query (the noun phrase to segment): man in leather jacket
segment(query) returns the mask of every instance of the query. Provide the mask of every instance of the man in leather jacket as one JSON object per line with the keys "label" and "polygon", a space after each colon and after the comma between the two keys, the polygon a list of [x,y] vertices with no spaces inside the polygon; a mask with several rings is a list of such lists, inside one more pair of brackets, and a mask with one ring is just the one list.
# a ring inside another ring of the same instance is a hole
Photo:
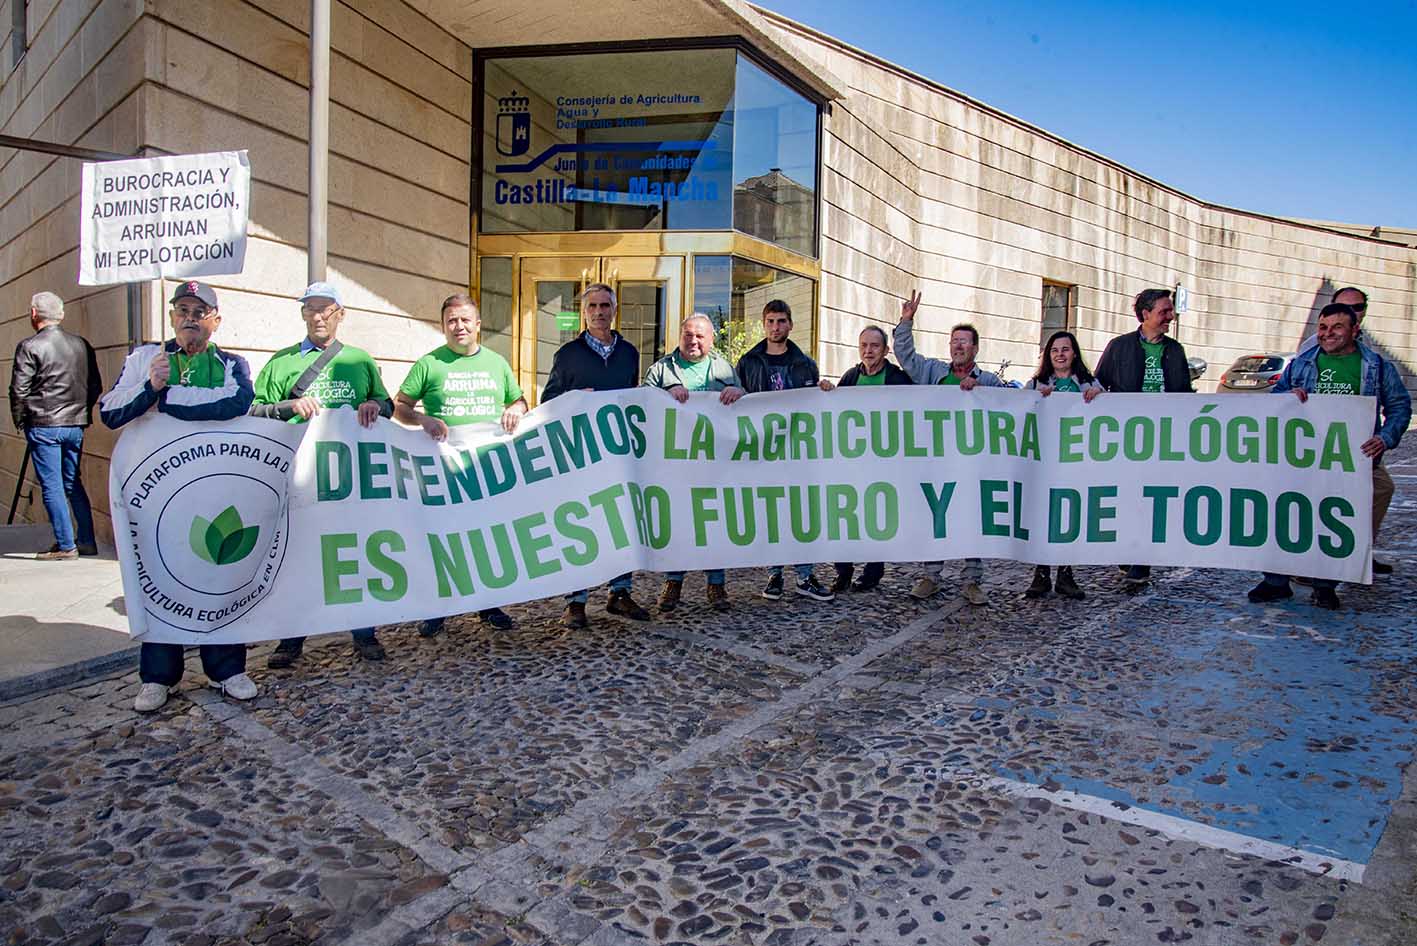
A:
{"label": "man in leather jacket", "polygon": [[16,429],[24,432],[41,486],[43,502],[56,538],[52,548],[35,556],[41,561],[67,560],[97,553],[90,502],[79,473],[85,428],[91,424],[92,409],[103,389],[94,349],[83,337],[63,331],[64,308],[62,300],[52,292],[39,292],[31,298],[30,321],[35,333],[16,346],[9,392],[12,416]]}

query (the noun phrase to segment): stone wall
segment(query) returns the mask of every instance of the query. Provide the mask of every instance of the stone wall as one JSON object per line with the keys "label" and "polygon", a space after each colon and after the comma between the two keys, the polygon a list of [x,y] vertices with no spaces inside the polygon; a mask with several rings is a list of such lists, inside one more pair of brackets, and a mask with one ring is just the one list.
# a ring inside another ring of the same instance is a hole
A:
{"label": "stone wall", "polygon": [[[0,86],[0,118],[5,132],[117,151],[149,154],[248,149],[253,172],[250,237],[244,274],[211,278],[223,304],[217,343],[244,354],[257,372],[272,352],[305,334],[295,298],[306,282],[309,4],[301,0],[104,0],[31,1],[37,39],[22,63]],[[392,391],[413,359],[440,343],[438,303],[469,284],[471,49],[412,8],[390,0],[338,0],[333,4],[330,128],[329,278],[342,288],[348,313],[341,339],[375,352]],[[80,162],[5,151],[0,190],[0,261],[6,314],[19,313],[33,291],[50,288],[70,300],[70,323],[99,346],[106,384],[114,379],[128,342],[123,288],[85,289],[76,286]],[[107,537],[106,474],[113,436],[96,424],[86,447],[85,480]],[[8,504],[23,444],[11,431],[6,411],[0,449],[0,492]],[[164,308],[155,283],[145,293],[143,335],[155,339]],[[6,380],[10,353],[29,326],[11,316],[0,344]],[[36,484],[19,515],[44,520]],[[62,63],[40,74],[56,53]]]}
{"label": "stone wall", "polygon": [[917,285],[925,295],[916,340],[928,354],[945,355],[950,325],[972,320],[982,333],[981,362],[1013,361],[1010,377],[1023,380],[1037,363],[1043,280],[1077,285],[1077,335],[1093,361],[1111,336],[1135,327],[1130,301],[1143,287],[1186,285],[1191,307],[1173,334],[1211,365],[1200,388],[1209,391],[1235,357],[1255,350],[1291,351],[1315,326],[1317,312],[1339,286],[1358,285],[1373,294],[1365,329],[1401,367],[1412,388],[1417,361],[1417,250],[1205,204],[915,75],[782,19],[771,18],[777,31],[845,82],[851,91],[825,121],[823,200],[822,360],[824,372],[839,372],[855,362],[855,336],[868,321],[896,322],[900,301]]}

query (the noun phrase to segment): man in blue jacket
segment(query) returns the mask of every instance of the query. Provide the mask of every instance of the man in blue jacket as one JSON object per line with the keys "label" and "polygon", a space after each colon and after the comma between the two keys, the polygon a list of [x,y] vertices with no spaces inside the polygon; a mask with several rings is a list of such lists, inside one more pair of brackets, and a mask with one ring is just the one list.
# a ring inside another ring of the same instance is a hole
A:
{"label": "man in blue jacket", "polygon": [[[116,385],[99,401],[101,420],[114,430],[154,409],[183,421],[227,420],[247,414],[255,394],[247,364],[241,356],[218,349],[210,340],[221,321],[215,292],[204,283],[190,281],[179,284],[171,300],[170,320],[174,336],[170,341],[141,345],[128,355]],[[170,688],[180,681],[184,668],[184,650],[181,644],[143,643],[140,650],[140,688],[133,707],[139,712],[152,712],[166,703]],[[211,686],[237,700],[250,700],[257,694],[257,687],[245,673],[246,648],[244,644],[200,645],[200,657]]]}
{"label": "man in blue jacket", "polygon": [[[1373,435],[1361,445],[1363,454],[1373,460],[1374,480],[1378,478],[1384,452],[1397,447],[1411,419],[1411,398],[1395,365],[1358,342],[1358,314],[1349,304],[1333,303],[1321,310],[1318,326],[1318,345],[1292,358],[1271,393],[1292,393],[1303,403],[1312,394],[1345,394],[1377,397],[1377,409]],[[1250,602],[1261,603],[1293,597],[1289,576],[1266,572],[1263,581],[1248,592]],[[1340,606],[1335,580],[1314,578],[1312,582],[1312,603],[1319,607],[1332,610]]]}

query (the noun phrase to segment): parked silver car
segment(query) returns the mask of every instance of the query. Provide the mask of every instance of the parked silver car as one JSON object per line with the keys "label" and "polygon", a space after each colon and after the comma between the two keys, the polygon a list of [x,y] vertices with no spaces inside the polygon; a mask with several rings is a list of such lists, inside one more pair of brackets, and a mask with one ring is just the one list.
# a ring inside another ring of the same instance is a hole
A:
{"label": "parked silver car", "polygon": [[1217,393],[1255,392],[1267,392],[1279,379],[1292,353],[1271,353],[1240,356],[1222,376],[1216,389]]}

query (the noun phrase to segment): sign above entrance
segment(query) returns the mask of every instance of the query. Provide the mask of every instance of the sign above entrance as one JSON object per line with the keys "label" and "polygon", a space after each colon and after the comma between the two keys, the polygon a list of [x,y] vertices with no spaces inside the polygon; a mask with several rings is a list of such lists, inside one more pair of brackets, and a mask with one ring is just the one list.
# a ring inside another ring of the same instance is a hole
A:
{"label": "sign above entrance", "polygon": [[180,279],[242,272],[244,265],[250,189],[250,166],[246,150],[84,164],[81,212],[80,285],[98,285],[164,278]]}

